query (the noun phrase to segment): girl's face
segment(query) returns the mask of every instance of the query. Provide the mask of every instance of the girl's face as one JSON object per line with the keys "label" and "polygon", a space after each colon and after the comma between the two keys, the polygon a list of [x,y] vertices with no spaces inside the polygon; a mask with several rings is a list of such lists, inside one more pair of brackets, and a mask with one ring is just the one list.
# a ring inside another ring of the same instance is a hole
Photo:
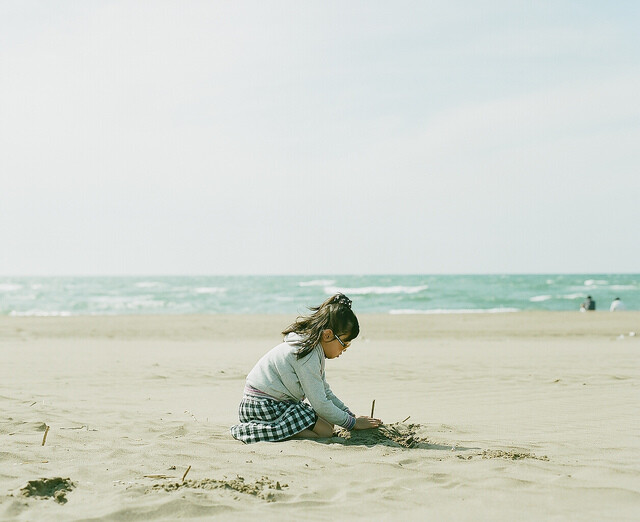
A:
{"label": "girl's face", "polygon": [[326,358],[331,359],[339,357],[350,345],[351,343],[345,340],[348,336],[348,334],[344,334],[340,336],[335,335],[331,329],[325,329],[322,334],[321,343]]}

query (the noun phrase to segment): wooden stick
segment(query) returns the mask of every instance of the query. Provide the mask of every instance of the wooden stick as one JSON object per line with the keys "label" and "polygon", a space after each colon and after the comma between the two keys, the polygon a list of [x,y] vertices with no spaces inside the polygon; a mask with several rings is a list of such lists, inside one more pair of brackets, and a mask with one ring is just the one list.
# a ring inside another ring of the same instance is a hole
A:
{"label": "wooden stick", "polygon": [[371,415],[369,416],[373,418],[375,405],[375,398],[372,402],[371,411]]}
{"label": "wooden stick", "polygon": [[42,446],[46,445],[45,444],[48,432],[49,432],[50,426],[46,425],[46,427],[43,438],[42,442]]}
{"label": "wooden stick", "polygon": [[185,472],[182,478],[182,482],[184,482],[187,475],[191,468],[191,465],[189,465],[189,466]]}
{"label": "wooden stick", "polygon": [[403,423],[407,421],[410,417],[409,415],[407,418],[406,418],[402,421]]}

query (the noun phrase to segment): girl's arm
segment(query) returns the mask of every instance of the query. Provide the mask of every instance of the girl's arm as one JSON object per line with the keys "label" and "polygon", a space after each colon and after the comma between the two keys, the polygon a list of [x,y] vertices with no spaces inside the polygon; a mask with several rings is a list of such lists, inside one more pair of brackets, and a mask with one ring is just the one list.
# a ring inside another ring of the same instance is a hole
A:
{"label": "girl's arm", "polygon": [[323,379],[325,390],[326,395],[329,400],[340,409],[348,413],[353,416],[354,415],[348,407],[334,394],[330,388],[329,384],[327,383],[326,379]]}
{"label": "girl's arm", "polygon": [[325,378],[323,380],[327,397],[339,408],[356,418],[356,422],[353,429],[357,430],[375,428],[381,425],[382,421],[379,419],[366,416],[356,416],[342,401],[335,396],[331,390]]}
{"label": "girl's arm", "polygon": [[[338,406],[330,399],[325,387],[325,382],[321,374],[320,362],[311,358],[296,368],[296,372],[300,383],[305,395],[315,412],[321,417],[330,423],[338,425],[350,430],[354,427],[356,423],[355,415],[348,413]],[[331,392],[331,396],[336,397]],[[340,404],[344,405],[340,400]]]}

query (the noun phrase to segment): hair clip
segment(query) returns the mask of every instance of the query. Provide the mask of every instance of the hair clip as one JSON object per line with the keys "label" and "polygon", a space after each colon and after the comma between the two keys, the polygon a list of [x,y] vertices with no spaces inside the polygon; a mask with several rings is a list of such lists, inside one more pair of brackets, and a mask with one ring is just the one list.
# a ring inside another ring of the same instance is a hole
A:
{"label": "hair clip", "polygon": [[337,304],[341,304],[348,307],[349,308],[351,308],[352,301],[348,297],[341,293],[339,293],[334,296],[333,303]]}

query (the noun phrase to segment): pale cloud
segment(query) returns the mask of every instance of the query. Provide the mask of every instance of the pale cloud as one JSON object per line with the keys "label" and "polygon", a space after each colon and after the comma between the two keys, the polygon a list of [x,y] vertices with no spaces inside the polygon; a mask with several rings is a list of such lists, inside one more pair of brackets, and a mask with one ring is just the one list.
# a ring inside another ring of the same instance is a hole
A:
{"label": "pale cloud", "polygon": [[[55,9],[42,3],[8,2],[0,6],[0,111],[0,161],[5,174],[0,202],[2,220],[0,273],[422,272],[629,270],[640,251],[631,244],[624,246],[623,263],[608,269],[609,255],[620,235],[606,231],[604,213],[616,205],[622,224],[637,221],[638,165],[640,63],[632,13],[587,2],[579,14],[560,2],[524,7],[508,2],[301,3],[295,2],[157,2],[152,4],[123,2],[60,3]],[[552,252],[564,243],[567,252],[559,258]],[[580,264],[588,256],[594,266]],[[37,256],[45,248],[46,262]]]}
{"label": "pale cloud", "polygon": [[588,85],[566,85],[505,99],[500,99],[474,105],[457,107],[428,122],[426,131],[421,137],[426,147],[437,154],[449,154],[454,150],[482,150],[495,147],[511,148],[515,143],[537,143],[554,141],[568,134],[581,134],[600,131],[602,127],[622,125],[636,121],[640,116],[640,101],[637,95],[640,88],[640,75],[628,75]]}

